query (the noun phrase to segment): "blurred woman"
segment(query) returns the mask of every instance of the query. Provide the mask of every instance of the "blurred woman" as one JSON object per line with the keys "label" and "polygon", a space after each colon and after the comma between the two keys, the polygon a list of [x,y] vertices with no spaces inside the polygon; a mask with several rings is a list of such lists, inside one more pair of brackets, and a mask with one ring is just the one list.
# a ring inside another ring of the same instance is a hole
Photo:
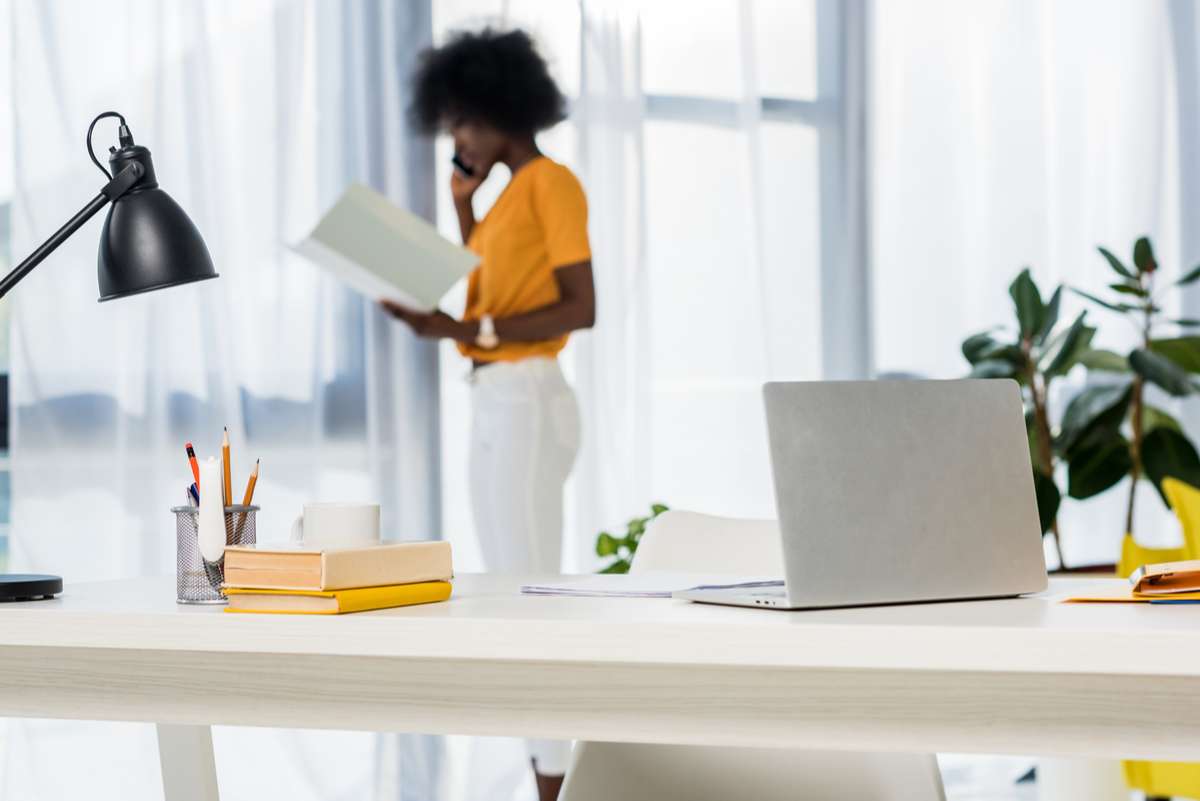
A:
{"label": "blurred woman", "polygon": [[[456,159],[450,186],[463,242],[481,258],[469,281],[466,309],[461,321],[439,311],[424,314],[387,300],[382,305],[423,337],[453,339],[472,364],[470,460],[470,491],[473,516],[488,569],[516,573],[558,573],[561,569],[563,487],[579,448],[580,428],[577,401],[556,360],[572,332],[593,326],[595,305],[585,194],[573,172],[540,152],[535,135],[565,119],[565,100],[528,35],[520,30],[457,33],[442,47],[424,51],[413,78],[413,120],[425,133],[446,132],[453,138]],[[564,741],[530,741],[530,753],[541,801],[556,799],[567,765],[570,744]],[[475,218],[473,194],[499,163],[512,173],[508,184],[483,219]]]}

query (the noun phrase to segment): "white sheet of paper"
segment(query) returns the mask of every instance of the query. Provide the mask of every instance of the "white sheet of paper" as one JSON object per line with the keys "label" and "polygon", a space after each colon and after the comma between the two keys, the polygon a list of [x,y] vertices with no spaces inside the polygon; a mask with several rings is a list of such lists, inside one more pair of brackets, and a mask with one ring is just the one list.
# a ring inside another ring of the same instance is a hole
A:
{"label": "white sheet of paper", "polygon": [[670,598],[672,593],[698,589],[776,587],[784,585],[782,579],[769,577],[750,577],[710,574],[649,572],[633,575],[588,575],[551,585],[525,585],[521,587],[521,593],[532,595],[591,597],[659,598]]}
{"label": "white sheet of paper", "polygon": [[431,311],[451,287],[474,269],[479,260],[474,253],[447,240],[436,228],[420,217],[396,206],[383,196],[364,186],[356,184],[348,188],[306,239],[292,246],[294,251],[334,274],[351,287],[372,299],[392,299],[418,310]]}

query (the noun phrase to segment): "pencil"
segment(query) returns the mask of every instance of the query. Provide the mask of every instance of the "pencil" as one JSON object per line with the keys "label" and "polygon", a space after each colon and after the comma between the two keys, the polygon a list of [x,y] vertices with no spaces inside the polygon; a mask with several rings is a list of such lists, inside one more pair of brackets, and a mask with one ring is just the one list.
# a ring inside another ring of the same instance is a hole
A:
{"label": "pencil", "polygon": [[[250,475],[246,488],[242,505],[247,507],[251,505],[259,473],[260,461],[256,459],[255,465]],[[235,528],[235,544],[241,544],[242,540],[242,533],[249,512],[243,511],[239,516],[237,524]]]}
{"label": "pencil", "polygon": [[232,495],[231,472],[231,452],[227,426],[225,426],[222,447],[222,455],[224,476],[223,498],[225,505],[231,505],[233,497]]}
{"label": "pencil", "polygon": [[199,485],[200,477],[198,464],[193,446],[193,445],[190,441],[185,443],[185,448],[197,488]]}
{"label": "pencil", "polygon": [[256,460],[255,465],[250,475],[246,488],[242,505],[247,506],[251,505],[257,480],[259,476],[260,460]]}

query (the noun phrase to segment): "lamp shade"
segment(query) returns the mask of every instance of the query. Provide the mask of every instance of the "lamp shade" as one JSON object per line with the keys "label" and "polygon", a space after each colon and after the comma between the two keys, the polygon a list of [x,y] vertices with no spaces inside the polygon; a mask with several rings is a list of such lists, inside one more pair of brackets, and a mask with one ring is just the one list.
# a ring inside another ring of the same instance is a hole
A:
{"label": "lamp shade", "polygon": [[135,186],[112,203],[103,226],[98,252],[98,279],[101,302],[126,296],[217,277],[211,257],[200,233],[182,208],[158,185],[148,149],[138,145],[130,145],[112,153],[109,160],[114,176],[130,161],[138,161],[146,172]]}

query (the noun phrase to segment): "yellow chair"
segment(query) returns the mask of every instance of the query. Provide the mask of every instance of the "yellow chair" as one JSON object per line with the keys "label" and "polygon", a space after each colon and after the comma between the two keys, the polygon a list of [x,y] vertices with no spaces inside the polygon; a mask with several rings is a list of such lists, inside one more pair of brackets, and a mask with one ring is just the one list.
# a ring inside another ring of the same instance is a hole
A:
{"label": "yellow chair", "polygon": [[1168,477],[1163,480],[1163,490],[1182,527],[1184,545],[1174,548],[1147,548],[1136,543],[1130,534],[1126,534],[1122,543],[1122,552],[1118,568],[1118,576],[1127,577],[1140,566],[1146,564],[1193,559],[1200,559],[1200,489],[1195,488],[1180,480]]}
{"label": "yellow chair", "polygon": [[[1173,548],[1147,548],[1137,544],[1129,533],[1124,537],[1118,571],[1120,577],[1128,577],[1135,569],[1144,564],[1195,559],[1200,559],[1200,490],[1174,478],[1166,478],[1163,482],[1163,490],[1181,525],[1184,542],[1182,546]],[[1200,765],[1192,763],[1127,761],[1124,766],[1127,783],[1131,788],[1142,791],[1148,796],[1180,796],[1200,799]]]}

